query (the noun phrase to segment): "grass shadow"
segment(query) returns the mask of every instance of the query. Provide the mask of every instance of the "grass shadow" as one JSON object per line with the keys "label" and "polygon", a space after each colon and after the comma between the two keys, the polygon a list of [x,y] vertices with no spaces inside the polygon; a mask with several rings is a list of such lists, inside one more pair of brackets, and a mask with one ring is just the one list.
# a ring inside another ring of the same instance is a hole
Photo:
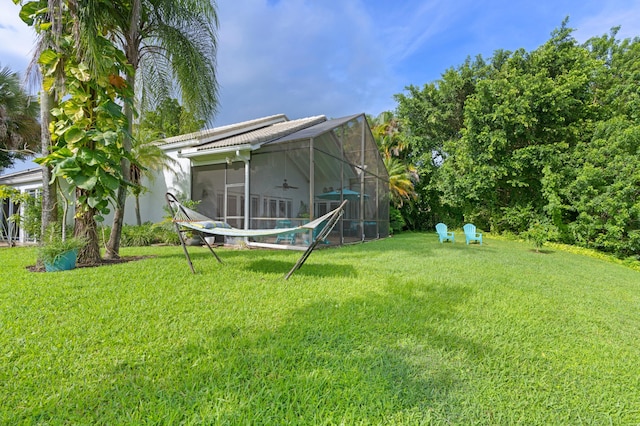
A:
{"label": "grass shadow", "polygon": [[[155,354],[122,356],[102,373],[102,379],[81,395],[73,391],[47,414],[41,409],[30,413],[42,420],[55,419],[57,413],[78,413],[79,408],[95,420],[127,418],[131,422],[160,415],[170,423],[231,424],[415,424],[428,423],[433,407],[454,411],[453,397],[465,384],[459,372],[469,358],[491,350],[478,343],[434,324],[455,316],[456,307],[470,296],[469,290],[438,285],[428,286],[410,283],[393,283],[382,293],[366,293],[346,299],[325,298],[293,310],[278,322],[279,326],[271,324],[256,328],[239,322],[198,324],[197,337],[168,346]],[[171,370],[162,370],[165,365],[172,365]]]}
{"label": "grass shadow", "polygon": [[541,249],[537,250],[535,249],[531,249],[528,251],[537,254],[552,254],[556,252],[554,250],[546,249]]}
{"label": "grass shadow", "polygon": [[[355,267],[348,265],[340,265],[324,262],[323,264],[305,263],[293,275],[302,275],[316,277],[356,277],[357,273]],[[251,262],[243,268],[246,270],[263,273],[274,273],[284,275],[290,271],[297,261],[290,262],[271,259],[259,259]]]}

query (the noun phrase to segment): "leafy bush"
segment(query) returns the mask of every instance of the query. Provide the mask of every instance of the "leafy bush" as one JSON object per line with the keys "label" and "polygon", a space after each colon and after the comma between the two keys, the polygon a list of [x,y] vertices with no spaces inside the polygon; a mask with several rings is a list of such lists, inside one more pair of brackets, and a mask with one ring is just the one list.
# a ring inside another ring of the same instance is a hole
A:
{"label": "leafy bush", "polygon": [[498,228],[497,230],[502,232],[507,231],[518,233],[522,233],[527,231],[534,220],[535,214],[532,206],[529,204],[524,206],[515,206],[502,208],[502,215],[496,224]]}
{"label": "leafy bush", "polygon": [[176,245],[181,243],[180,242],[177,232],[172,224],[155,224],[154,227],[154,232],[157,239],[157,243]]}
{"label": "leafy bush", "polygon": [[85,246],[87,242],[85,239],[79,238],[69,238],[63,239],[57,235],[51,233],[51,237],[47,237],[47,241],[42,244],[38,249],[38,260],[47,263],[54,263],[57,257],[69,251],[78,250]]}
{"label": "leafy bush", "polygon": [[[171,223],[163,223],[158,224],[146,223],[142,225],[123,225],[122,231],[121,242],[121,247],[134,247],[149,246],[155,244],[165,244],[176,245],[180,243],[178,236]],[[102,227],[99,233],[100,243],[103,247],[106,243],[110,234],[110,227]]]}
{"label": "leafy bush", "polygon": [[392,233],[397,233],[403,230],[406,224],[401,212],[396,207],[392,206],[390,208],[390,227]]}
{"label": "leafy bush", "polygon": [[548,222],[543,220],[535,220],[529,227],[527,231],[521,234],[528,240],[532,242],[536,249],[537,253],[548,241],[553,240],[557,237],[558,232],[556,227]]}
{"label": "leafy bush", "polygon": [[144,246],[148,246],[156,242],[151,223],[146,223],[140,226],[132,225],[123,225],[121,239],[121,245],[125,247]]}

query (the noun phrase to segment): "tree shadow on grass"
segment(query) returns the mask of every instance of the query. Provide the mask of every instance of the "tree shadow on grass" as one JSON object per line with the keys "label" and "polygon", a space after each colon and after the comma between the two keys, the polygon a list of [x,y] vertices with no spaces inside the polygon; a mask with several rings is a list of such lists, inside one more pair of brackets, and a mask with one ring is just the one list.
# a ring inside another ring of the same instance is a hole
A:
{"label": "tree shadow on grass", "polygon": [[[436,284],[428,285],[408,281],[390,283],[383,293],[363,293],[347,299],[324,298],[290,311],[274,329],[273,323],[257,329],[229,319],[226,325],[200,324],[195,337],[142,358],[139,353],[120,359],[100,373],[102,379],[87,385],[85,389],[70,390],[47,409],[37,408],[31,413],[43,421],[59,419],[104,422],[135,422],[142,419],[164,419],[166,423],[243,424],[352,424],[415,423],[428,422],[433,409],[445,415],[456,410],[451,395],[464,389],[464,382],[459,373],[465,363],[491,349],[447,329],[445,322],[455,316],[456,308],[470,296],[469,290]],[[268,312],[254,312],[258,317]]]}
{"label": "tree shadow on grass", "polygon": [[[355,268],[349,265],[335,264],[324,262],[320,264],[305,262],[298,270],[294,272],[294,276],[301,275],[320,278],[323,277],[354,277],[358,275]],[[260,259],[251,262],[243,268],[252,272],[271,273],[286,275],[293,267],[297,260],[292,262],[270,259]]]}
{"label": "tree shadow on grass", "polygon": [[529,251],[536,254],[551,254],[555,253],[555,251],[550,249],[540,249],[538,250],[534,249],[530,249]]}

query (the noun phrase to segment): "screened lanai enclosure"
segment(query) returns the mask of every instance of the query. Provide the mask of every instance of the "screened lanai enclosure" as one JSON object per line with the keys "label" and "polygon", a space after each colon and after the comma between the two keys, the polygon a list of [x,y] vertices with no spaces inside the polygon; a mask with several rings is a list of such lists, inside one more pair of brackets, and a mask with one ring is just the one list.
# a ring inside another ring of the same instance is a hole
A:
{"label": "screened lanai enclosure", "polygon": [[[387,237],[389,233],[389,197],[388,176],[364,115],[360,115],[328,120],[323,116],[283,122],[251,130],[196,147],[183,154],[191,160],[191,198],[200,202],[197,209],[208,217],[226,222],[235,228],[248,229],[286,228],[303,224],[338,207],[343,200],[348,200],[343,216],[323,244],[336,245]],[[314,236],[311,231],[248,239],[249,244],[288,248],[305,248]]]}

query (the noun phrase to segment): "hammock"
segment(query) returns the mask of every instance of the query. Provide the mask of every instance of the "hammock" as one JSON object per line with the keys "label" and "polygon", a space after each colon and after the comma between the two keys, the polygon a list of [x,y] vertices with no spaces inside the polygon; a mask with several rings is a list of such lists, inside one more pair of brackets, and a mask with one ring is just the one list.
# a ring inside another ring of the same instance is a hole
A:
{"label": "hammock", "polygon": [[319,231],[313,233],[314,238],[298,261],[285,277],[286,280],[298,269],[302,266],[311,253],[319,243],[324,242],[342,215],[347,200],[344,200],[338,208],[308,223],[295,227],[268,229],[242,229],[234,228],[224,222],[213,220],[181,204],[173,194],[166,193],[166,200],[184,252],[191,270],[195,274],[195,270],[188,252],[183,234],[191,230],[195,232],[209,249],[220,264],[222,261],[205,238],[205,234],[217,235],[233,237],[249,237],[272,236],[319,229]]}

